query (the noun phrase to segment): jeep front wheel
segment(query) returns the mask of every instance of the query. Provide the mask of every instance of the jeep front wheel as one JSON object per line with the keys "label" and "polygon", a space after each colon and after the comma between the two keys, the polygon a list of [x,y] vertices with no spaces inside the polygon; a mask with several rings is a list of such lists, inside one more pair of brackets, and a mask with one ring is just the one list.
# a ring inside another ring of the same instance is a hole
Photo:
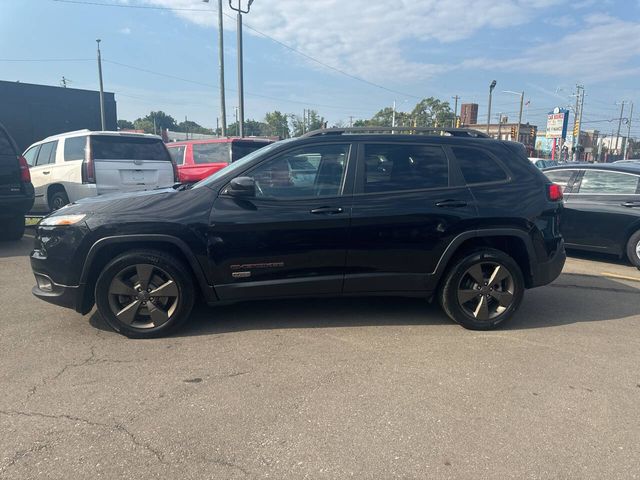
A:
{"label": "jeep front wheel", "polygon": [[521,303],[524,292],[524,283],[521,270],[516,262],[504,252],[493,249],[483,249],[471,252],[459,260],[448,270],[440,291],[440,302],[443,309],[449,317],[464,327],[473,330],[487,330],[495,328],[510,319]]}
{"label": "jeep front wheel", "polygon": [[194,303],[193,282],[189,271],[182,262],[172,256],[160,251],[131,251],[118,256],[103,269],[96,283],[95,296],[98,310],[107,323],[115,330],[131,338],[152,338],[166,335],[180,326],[188,319]]}

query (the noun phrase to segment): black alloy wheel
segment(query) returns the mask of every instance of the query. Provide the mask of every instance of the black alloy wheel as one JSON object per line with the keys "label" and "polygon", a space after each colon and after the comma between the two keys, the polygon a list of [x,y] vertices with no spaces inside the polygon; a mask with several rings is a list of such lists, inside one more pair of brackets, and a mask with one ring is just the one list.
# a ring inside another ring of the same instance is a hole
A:
{"label": "black alloy wheel", "polygon": [[449,317],[466,328],[476,330],[487,330],[495,328],[510,319],[521,303],[524,292],[524,282],[521,270],[515,260],[502,251],[489,248],[469,252],[448,269],[440,288],[439,297],[442,308]]}
{"label": "black alloy wheel", "polygon": [[55,191],[49,200],[51,211],[55,211],[60,209],[70,203],[66,192],[62,191]]}
{"label": "black alloy wheel", "polygon": [[115,330],[131,338],[150,338],[166,335],[187,320],[194,303],[193,283],[191,273],[181,261],[172,256],[160,251],[132,251],[120,255],[107,265],[101,273],[96,284],[95,295],[98,310],[107,323]]}

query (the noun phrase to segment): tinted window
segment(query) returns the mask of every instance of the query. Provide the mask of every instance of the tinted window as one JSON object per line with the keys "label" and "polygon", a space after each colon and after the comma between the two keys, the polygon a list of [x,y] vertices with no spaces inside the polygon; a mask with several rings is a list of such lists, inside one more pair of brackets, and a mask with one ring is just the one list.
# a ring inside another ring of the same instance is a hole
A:
{"label": "tinted window", "polygon": [[193,144],[192,148],[193,150],[193,160],[195,164],[218,163],[229,163],[229,143],[224,143],[219,143]]}
{"label": "tinted window", "polygon": [[256,196],[268,198],[299,198],[329,196],[339,195],[345,171],[349,149],[349,145],[335,145],[309,146],[287,152],[262,164],[250,172],[249,176],[254,178],[256,185]]}
{"label": "tinted window", "polygon": [[55,162],[55,153],[57,144],[57,140],[56,142],[49,142],[41,145],[36,162],[36,166],[40,166]]}
{"label": "tinted window", "polygon": [[84,160],[85,158],[86,137],[73,137],[65,139],[64,144],[64,161]]}
{"label": "tinted window", "polygon": [[434,146],[393,144],[370,144],[365,147],[364,193],[370,193],[448,187],[448,160],[442,148]]}
{"label": "tinted window", "polygon": [[232,161],[234,162],[239,159],[269,144],[269,142],[256,142],[253,141],[249,142],[233,142],[231,147],[232,151]]}
{"label": "tinted window", "polygon": [[579,193],[604,194],[633,194],[637,193],[638,189],[639,176],[614,172],[606,172],[602,171],[586,170],[580,183]]}
{"label": "tinted window", "polygon": [[556,170],[554,171],[548,171],[544,172],[548,179],[562,188],[563,192],[565,191],[569,181],[576,170]]}
{"label": "tinted window", "polygon": [[25,152],[23,156],[26,160],[29,166],[34,166],[37,156],[39,148],[39,146],[36,146],[31,148]]}
{"label": "tinted window", "polygon": [[176,146],[174,147],[168,147],[169,152],[173,160],[176,164],[177,165],[182,165],[184,162],[184,156],[186,148],[185,146]]}
{"label": "tinted window", "polygon": [[141,138],[121,136],[91,136],[91,142],[92,154],[94,159],[115,159],[138,160],[158,160],[169,161],[171,160],[161,139],[149,138]]}
{"label": "tinted window", "polygon": [[0,155],[5,155],[16,156],[13,145],[11,141],[8,137],[6,133],[0,128]]}
{"label": "tinted window", "polygon": [[480,149],[464,147],[453,147],[452,149],[456,157],[459,166],[463,174],[467,184],[474,184],[506,180],[509,177],[499,164],[486,152]]}

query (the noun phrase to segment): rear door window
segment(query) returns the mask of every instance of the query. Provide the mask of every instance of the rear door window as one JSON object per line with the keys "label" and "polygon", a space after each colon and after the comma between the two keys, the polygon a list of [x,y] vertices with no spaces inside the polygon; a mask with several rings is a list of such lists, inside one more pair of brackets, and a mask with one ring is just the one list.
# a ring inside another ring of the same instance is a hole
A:
{"label": "rear door window", "polygon": [[39,150],[36,162],[36,166],[40,166],[49,164],[55,162],[55,157],[56,151],[57,141],[42,144]]}
{"label": "rear door window", "polygon": [[622,195],[637,194],[640,176],[636,175],[617,172],[611,172],[592,170],[585,170],[577,193],[584,194],[597,194]]}
{"label": "rear door window", "polygon": [[83,137],[76,137],[66,138],[64,142],[64,161],[71,161],[84,160],[85,158],[86,137],[82,136]]}
{"label": "rear door window", "polygon": [[509,178],[507,173],[493,157],[487,152],[479,148],[467,147],[451,147],[467,184],[478,184],[504,181]]}
{"label": "rear door window", "polygon": [[396,144],[369,144],[365,146],[364,165],[363,193],[374,193],[447,187],[449,183],[449,169],[448,160],[443,149],[439,146]]}
{"label": "rear door window", "polygon": [[97,160],[103,159],[118,160],[142,160],[171,161],[171,158],[166,149],[161,139],[138,137],[117,136],[91,136],[91,146],[93,158]]}
{"label": "rear door window", "polygon": [[223,142],[216,143],[212,143],[192,144],[193,160],[195,164],[220,163],[229,163],[230,159],[229,151],[230,147],[229,143]]}
{"label": "rear door window", "polygon": [[548,179],[552,182],[558,185],[562,188],[563,192],[569,193],[567,187],[574,174],[576,173],[576,170],[555,170],[553,171],[548,171],[544,172]]}
{"label": "rear door window", "polygon": [[172,158],[176,165],[182,165],[184,162],[184,158],[186,147],[187,146],[176,146],[172,147],[168,147],[169,152]]}

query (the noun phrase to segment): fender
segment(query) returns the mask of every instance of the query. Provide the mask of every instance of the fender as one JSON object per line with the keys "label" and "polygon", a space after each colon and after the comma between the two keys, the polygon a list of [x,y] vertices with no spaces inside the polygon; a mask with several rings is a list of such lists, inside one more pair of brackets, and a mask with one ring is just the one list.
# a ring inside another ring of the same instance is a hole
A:
{"label": "fender", "polygon": [[125,235],[111,236],[102,238],[93,244],[88,253],[84,263],[80,278],[79,287],[81,290],[79,297],[83,298],[90,270],[94,260],[99,251],[106,246],[119,243],[131,242],[138,243],[170,243],[176,246],[184,255],[188,262],[194,274],[207,303],[214,303],[218,301],[218,298],[213,287],[208,284],[201,265],[187,244],[182,240],[172,235],[158,234],[135,234],[133,235]]}
{"label": "fender", "polygon": [[[526,249],[530,267],[532,267],[532,261],[536,256],[531,237],[523,230],[512,228],[494,228],[490,229],[481,229],[464,232],[455,237],[447,247],[441,256],[434,271],[428,275],[436,285],[443,274],[449,262],[462,243],[472,238],[495,237],[495,236],[510,237],[515,237],[522,240]],[[531,269],[532,273],[535,270]]]}

